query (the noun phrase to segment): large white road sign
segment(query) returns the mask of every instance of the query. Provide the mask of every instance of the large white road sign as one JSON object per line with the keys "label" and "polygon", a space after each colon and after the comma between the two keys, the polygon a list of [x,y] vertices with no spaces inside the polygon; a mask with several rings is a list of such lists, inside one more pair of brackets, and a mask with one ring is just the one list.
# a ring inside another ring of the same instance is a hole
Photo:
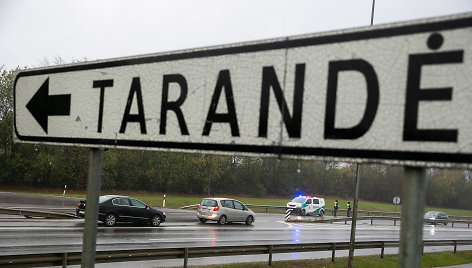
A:
{"label": "large white road sign", "polygon": [[16,140],[22,142],[126,148],[142,148],[154,150],[205,151],[239,153],[254,153],[352,161],[373,161],[417,165],[467,165],[472,163],[472,14],[457,16],[279,39],[78,64],[21,71],[16,74],[14,89]]}

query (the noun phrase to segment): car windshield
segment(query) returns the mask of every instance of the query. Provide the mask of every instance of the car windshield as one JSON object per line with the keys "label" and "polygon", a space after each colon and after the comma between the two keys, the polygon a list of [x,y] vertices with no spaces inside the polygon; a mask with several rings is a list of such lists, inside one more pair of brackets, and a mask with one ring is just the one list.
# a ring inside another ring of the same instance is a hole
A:
{"label": "car windshield", "polygon": [[298,198],[294,198],[291,202],[298,203],[304,203],[306,199],[305,197],[296,197]]}
{"label": "car windshield", "polygon": [[111,199],[113,197],[107,196],[100,196],[99,199],[99,203],[101,203],[106,202],[106,201]]}
{"label": "car windshield", "polygon": [[426,213],[425,216],[426,217],[435,217],[437,213],[438,212],[432,211],[430,211]]}
{"label": "car windshield", "polygon": [[215,207],[217,206],[217,204],[216,200],[204,199],[203,199],[201,203],[202,206]]}

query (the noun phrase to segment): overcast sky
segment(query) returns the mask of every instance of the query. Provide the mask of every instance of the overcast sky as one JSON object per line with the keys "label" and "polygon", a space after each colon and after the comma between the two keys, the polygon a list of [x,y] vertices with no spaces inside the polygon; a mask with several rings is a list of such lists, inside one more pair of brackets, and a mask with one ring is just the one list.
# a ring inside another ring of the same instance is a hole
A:
{"label": "overcast sky", "polygon": [[[77,59],[95,60],[161,52],[239,42],[359,27],[370,25],[372,0],[333,0],[315,1],[291,0],[283,1],[279,0],[185,1],[176,0],[168,1],[122,1],[114,0],[100,1],[30,0],[0,0],[0,66],[4,65],[8,70],[18,66],[39,67],[46,58],[53,65],[55,57],[60,57],[67,62]],[[374,20],[374,24],[379,24],[470,12],[472,12],[472,0],[376,0]]]}

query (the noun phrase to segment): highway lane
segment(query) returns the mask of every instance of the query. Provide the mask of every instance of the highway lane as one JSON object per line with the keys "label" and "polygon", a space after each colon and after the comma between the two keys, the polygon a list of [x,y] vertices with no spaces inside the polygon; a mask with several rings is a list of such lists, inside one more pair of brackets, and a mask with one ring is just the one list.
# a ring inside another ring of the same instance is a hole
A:
{"label": "highway lane", "polygon": [[[252,227],[244,224],[232,224],[220,226],[215,223],[198,223],[195,210],[175,210],[165,209],[168,221],[155,228],[130,224],[120,224],[115,227],[109,227],[99,224],[97,235],[97,250],[185,247],[261,244],[269,244],[335,242],[349,241],[351,224],[337,223],[288,223],[284,221],[284,214],[256,213],[256,221]],[[84,220],[80,219],[62,220],[52,219],[27,219],[23,217],[0,215],[0,255],[9,255],[16,254],[81,251]],[[392,221],[374,221],[374,225],[370,225],[370,221],[362,221],[357,224],[356,241],[381,240],[398,241],[400,229],[399,222],[395,227]],[[424,240],[448,239],[472,239],[472,229],[468,229],[466,225],[442,226],[424,225]],[[190,265],[201,264],[252,261],[267,261],[267,256],[259,255],[257,256],[244,256],[209,258],[192,259]],[[25,196],[37,204],[30,204],[26,202],[11,203],[11,199],[5,202],[0,192],[0,202],[3,206],[12,207],[28,207],[33,208],[39,206],[43,209],[54,209],[54,202],[48,202],[44,204],[37,200]],[[330,252],[277,254],[273,260],[296,259],[330,257]],[[139,262],[139,267],[178,266],[182,264],[182,259],[165,261]],[[356,255],[371,254],[379,254],[379,250],[356,250]],[[427,248],[425,252],[447,250],[452,250],[452,248],[437,247],[439,248]],[[71,204],[75,204],[75,200],[70,199],[62,209],[73,210]],[[387,249],[385,253],[397,253],[397,249]],[[336,252],[336,256],[345,256],[348,252]],[[99,267],[108,267],[108,264],[100,264]],[[120,267],[115,264],[109,267]],[[121,267],[127,267],[125,262]]]}
{"label": "highway lane", "polygon": [[[97,250],[183,247],[261,244],[313,243],[349,241],[350,231],[350,224],[338,223],[327,224],[313,223],[287,223],[283,221],[283,215],[277,214],[258,213],[254,226],[248,226],[244,224],[230,224],[222,226],[212,223],[203,224],[196,221],[180,222],[167,222],[156,228],[145,226],[138,226],[131,224],[121,224],[115,227],[105,227],[100,223],[97,234]],[[84,219],[67,220],[4,218],[0,220],[0,255],[65,251],[81,251]],[[365,221],[358,224],[356,235],[356,241],[381,240],[390,240],[395,241],[399,239],[400,228],[398,224],[394,226],[392,221],[377,221],[375,225],[370,225],[370,221]],[[469,228],[459,227],[424,225],[424,240],[445,239],[472,239],[472,232]],[[186,213],[191,217],[196,212],[188,211]]]}

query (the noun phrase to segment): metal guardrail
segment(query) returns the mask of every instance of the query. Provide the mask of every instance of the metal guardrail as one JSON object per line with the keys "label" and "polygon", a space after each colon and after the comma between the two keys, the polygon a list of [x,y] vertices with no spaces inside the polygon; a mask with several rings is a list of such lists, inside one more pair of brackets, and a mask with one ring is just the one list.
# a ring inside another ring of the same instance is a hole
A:
{"label": "metal guardrail", "polygon": [[472,218],[471,216],[457,216],[451,215],[450,214],[449,219],[458,219],[456,220],[466,219],[470,221]]}
{"label": "metal guardrail", "polygon": [[15,215],[20,215],[29,218],[33,217],[52,218],[60,218],[64,219],[71,218],[77,218],[75,215],[67,213],[63,213],[46,211],[42,211],[30,210],[20,209],[0,208],[0,214]]}
{"label": "metal guardrail", "polygon": [[[290,222],[301,222],[320,223],[325,223],[342,222],[347,223],[348,221],[352,221],[352,217],[335,217],[333,218],[322,218],[314,220],[300,220],[291,218],[287,221]],[[395,226],[397,221],[401,221],[401,218],[399,217],[376,216],[358,216],[357,219],[358,221],[363,220],[370,220],[372,225],[374,220],[390,220],[394,221]]]}
{"label": "metal guardrail", "polygon": [[179,209],[184,209],[197,208],[199,204],[194,204],[192,205],[184,206]]}
{"label": "metal guardrail", "polygon": [[[268,264],[272,265],[272,258],[273,254],[283,253],[325,251],[332,251],[332,261],[334,261],[336,250],[345,250],[349,249],[349,242],[335,242],[331,243],[314,243],[292,244],[254,245],[232,246],[208,247],[178,248],[150,249],[106,251],[96,251],[96,263],[106,263],[132,261],[161,260],[164,259],[184,259],[184,267],[187,267],[189,257],[191,258],[244,255],[253,255],[268,254]],[[0,267],[33,267],[58,266],[67,267],[67,265],[76,265],[81,263],[81,252],[67,252],[63,253],[26,254],[20,255],[0,256]],[[377,248],[381,249],[380,258],[384,258],[384,249],[390,247],[399,247],[399,241],[358,241],[354,243],[355,249],[373,249]],[[423,243],[423,250],[425,246],[453,246],[453,252],[456,253],[458,245],[472,245],[472,240],[425,240]]]}
{"label": "metal guardrail", "polygon": [[[368,215],[368,216],[358,216],[357,219],[360,220],[370,220],[372,225],[374,220],[392,220],[396,226],[397,221],[401,221],[400,213],[391,212],[373,211],[357,211]],[[424,223],[433,224],[435,225],[447,223],[451,223],[454,228],[454,223],[458,223],[467,224],[469,229],[471,223],[470,219],[472,217],[456,216],[450,216],[449,220],[439,220],[424,219]],[[351,217],[343,217],[338,217],[327,219],[309,220],[305,222],[325,223],[340,222],[345,222],[353,220]],[[286,211],[287,207],[283,206],[255,205],[251,204],[247,204],[246,206],[252,208],[260,208],[271,209],[282,209]],[[197,204],[181,207],[181,209],[195,208],[199,206]],[[395,216],[369,216],[370,214],[397,215]],[[467,218],[467,221],[463,220],[453,220],[450,218],[456,218]],[[341,214],[347,210],[338,210],[338,213]],[[331,209],[325,209],[325,211],[330,212],[335,212]],[[294,222],[300,222],[300,220],[288,220]]]}
{"label": "metal guardrail", "polygon": [[[342,222],[347,223],[348,221],[352,221],[352,217],[337,217],[333,218],[323,218],[312,220],[302,220],[290,218],[287,222],[299,222],[320,223],[325,223]],[[424,223],[436,225],[445,224],[445,225],[451,223],[453,228],[455,223],[467,224],[469,229],[472,221],[458,220],[446,220],[424,219]],[[397,221],[401,221],[401,217],[376,216],[359,216],[356,220],[370,220],[372,225],[374,220],[389,220],[394,221],[395,226]]]}
{"label": "metal guardrail", "polygon": [[[374,211],[358,210],[358,214],[366,214],[367,216],[376,215],[390,215],[393,217],[364,217],[358,217],[358,219],[370,219],[372,224],[373,220],[376,219],[393,220],[395,226],[397,221],[401,221],[401,212],[396,212]],[[425,219],[423,223],[428,223],[437,225],[438,224],[451,223],[453,228],[455,223],[460,223],[467,224],[469,229],[470,227],[472,217],[468,216],[455,216],[451,215],[448,220],[433,220]],[[279,209],[284,210],[289,209],[285,206],[258,205],[252,204],[246,204],[247,207],[252,208],[261,208],[266,210],[266,213],[270,209]],[[315,222],[333,222],[346,221],[351,220],[350,218],[346,218],[347,220],[343,218],[336,218],[336,220],[329,219],[324,221],[322,220],[318,220]],[[181,209],[197,208],[198,204],[181,207]],[[346,214],[347,210],[345,209],[339,209],[337,212],[339,215]],[[325,212],[331,212],[334,216],[334,209],[325,208]],[[466,220],[460,220],[462,219],[468,219]]]}

